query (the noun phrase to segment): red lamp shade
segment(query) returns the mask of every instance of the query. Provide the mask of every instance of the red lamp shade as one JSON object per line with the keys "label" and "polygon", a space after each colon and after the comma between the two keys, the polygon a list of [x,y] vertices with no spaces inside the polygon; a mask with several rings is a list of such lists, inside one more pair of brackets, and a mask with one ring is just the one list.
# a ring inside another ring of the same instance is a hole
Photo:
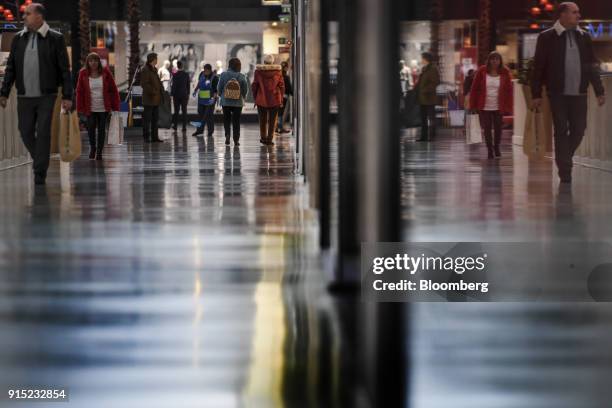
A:
{"label": "red lamp shade", "polygon": [[532,23],[529,27],[531,29],[538,29],[539,27],[540,26],[536,23]]}
{"label": "red lamp shade", "polygon": [[0,13],[3,13],[4,11],[4,7],[2,6],[0,6]]}
{"label": "red lamp shade", "polygon": [[531,14],[535,16],[540,15],[541,13],[541,9],[538,7],[532,7],[531,10]]}
{"label": "red lamp shade", "polygon": [[24,13],[26,9],[26,5],[21,5],[20,8],[20,12],[23,13]]}
{"label": "red lamp shade", "polygon": [[25,4],[28,5],[32,4],[32,0],[26,0]]}
{"label": "red lamp shade", "polygon": [[4,15],[8,15],[12,13],[11,12],[9,9],[4,9],[3,12]]}
{"label": "red lamp shade", "polygon": [[545,10],[550,12],[554,11],[554,5],[550,3],[549,3],[545,5]]}
{"label": "red lamp shade", "polygon": [[547,0],[540,0],[540,5],[544,5],[544,6],[550,3],[547,2],[549,1]]}

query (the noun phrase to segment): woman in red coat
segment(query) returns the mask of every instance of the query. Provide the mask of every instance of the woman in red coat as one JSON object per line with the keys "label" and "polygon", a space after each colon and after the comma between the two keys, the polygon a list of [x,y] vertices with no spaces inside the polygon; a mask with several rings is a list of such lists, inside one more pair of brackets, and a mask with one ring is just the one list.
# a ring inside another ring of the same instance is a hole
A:
{"label": "woman in red coat", "polygon": [[256,67],[252,91],[258,110],[260,126],[260,143],[268,145],[273,145],[273,139],[278,117],[279,111],[282,106],[285,88],[281,65],[273,65],[274,60],[273,56],[268,55],[264,57],[264,64]]}
{"label": "woman in red coat", "polygon": [[[512,76],[509,70],[504,66],[502,56],[496,52],[491,52],[487,58],[486,65],[479,68],[473,82],[470,94],[470,107],[474,110],[478,111],[481,126],[484,130],[489,159],[502,156],[500,149],[502,126],[502,117],[504,113],[512,113],[513,107],[513,95]],[[494,131],[494,140],[492,133],[492,127]]]}
{"label": "woman in red coat", "polygon": [[[76,91],[76,97],[77,111],[87,117],[87,126],[89,135],[90,147],[90,159],[102,160],[102,152],[105,142],[105,129],[109,113],[113,111],[119,111],[120,98],[118,90],[112,74],[108,68],[102,66],[99,54],[92,53],[87,56],[85,66],[79,73]],[[97,141],[96,138],[96,129],[97,131]]]}

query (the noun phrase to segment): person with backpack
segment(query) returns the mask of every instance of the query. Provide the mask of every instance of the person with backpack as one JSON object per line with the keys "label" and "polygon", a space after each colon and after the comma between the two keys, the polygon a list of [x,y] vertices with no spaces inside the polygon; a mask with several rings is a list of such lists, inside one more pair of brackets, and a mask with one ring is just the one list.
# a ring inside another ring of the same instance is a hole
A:
{"label": "person with backpack", "polygon": [[273,139],[280,108],[283,106],[283,99],[285,92],[285,86],[283,78],[282,66],[273,64],[275,58],[270,55],[265,55],[263,65],[257,65],[254,80],[252,84],[252,91],[258,110],[260,126],[260,142],[265,145],[273,145]]}
{"label": "person with backpack", "polygon": [[225,144],[229,146],[233,129],[233,138],[235,146],[239,146],[240,132],[240,123],[241,115],[248,89],[248,83],[246,78],[241,72],[241,61],[237,58],[231,58],[228,63],[228,70],[223,72],[219,78],[217,89],[223,111],[224,126],[225,132]]}
{"label": "person with backpack", "polygon": [[192,95],[198,97],[198,113],[201,119],[201,124],[192,136],[196,137],[203,134],[205,125],[207,126],[208,133],[208,137],[212,136],[214,132],[214,110],[218,96],[217,91],[219,80],[219,78],[213,73],[211,64],[205,64],[202,72],[199,78],[198,84]]}

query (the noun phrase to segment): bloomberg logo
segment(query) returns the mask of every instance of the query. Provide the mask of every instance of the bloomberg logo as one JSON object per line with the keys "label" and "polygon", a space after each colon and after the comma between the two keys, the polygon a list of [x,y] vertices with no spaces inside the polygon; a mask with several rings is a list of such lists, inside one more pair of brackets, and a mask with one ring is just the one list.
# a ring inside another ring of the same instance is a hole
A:
{"label": "bloomberg logo", "polygon": [[[600,23],[594,26],[591,22],[586,26],[586,30],[588,31],[592,38],[596,39],[606,37],[612,37],[612,22],[609,23]],[[608,24],[608,28],[607,33],[605,29],[606,24]]]}

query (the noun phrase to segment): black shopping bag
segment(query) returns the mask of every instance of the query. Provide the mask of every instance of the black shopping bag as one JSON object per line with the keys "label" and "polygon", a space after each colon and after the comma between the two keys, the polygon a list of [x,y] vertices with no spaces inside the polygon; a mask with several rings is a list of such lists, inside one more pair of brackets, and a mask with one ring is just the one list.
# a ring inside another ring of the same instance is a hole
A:
{"label": "black shopping bag", "polygon": [[401,117],[402,125],[406,128],[413,128],[421,126],[420,109],[416,90],[409,90],[404,97],[404,107],[401,113]]}
{"label": "black shopping bag", "polygon": [[170,129],[172,123],[172,116],[170,96],[167,91],[162,92],[161,102],[159,108],[158,128]]}

